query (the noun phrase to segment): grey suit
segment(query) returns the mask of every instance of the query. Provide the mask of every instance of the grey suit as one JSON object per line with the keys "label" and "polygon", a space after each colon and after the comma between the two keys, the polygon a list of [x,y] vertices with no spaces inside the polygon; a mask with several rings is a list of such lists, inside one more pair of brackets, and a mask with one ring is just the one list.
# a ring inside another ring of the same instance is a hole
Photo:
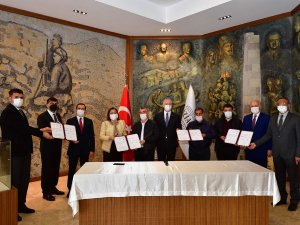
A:
{"label": "grey suit", "polygon": [[286,180],[286,172],[287,170],[290,182],[290,188],[291,202],[297,204],[299,201],[299,194],[298,171],[298,167],[295,161],[295,156],[300,157],[300,117],[295,114],[288,112],[288,113],[281,128],[278,125],[278,114],[271,117],[267,132],[262,138],[254,143],[258,146],[264,143],[272,137],[272,151],[275,169],[275,172],[278,185],[282,200],[285,201],[287,198],[287,193],[285,188]]}

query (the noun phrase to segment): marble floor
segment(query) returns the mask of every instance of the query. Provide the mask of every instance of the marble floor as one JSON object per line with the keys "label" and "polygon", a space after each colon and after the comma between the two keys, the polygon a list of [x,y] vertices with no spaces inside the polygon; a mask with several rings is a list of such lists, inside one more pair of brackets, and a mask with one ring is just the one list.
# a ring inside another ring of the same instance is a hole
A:
{"label": "marble floor", "polygon": [[[39,181],[35,182],[31,182],[29,188],[27,198],[27,206],[36,210],[36,213],[32,214],[20,214],[23,219],[19,224],[22,225],[59,225],[57,224],[66,225],[78,225],[79,223],[78,214],[73,219],[71,209],[68,205],[66,195],[62,196],[56,196],[56,201],[52,202],[47,201],[42,198],[42,195]],[[290,212],[287,210],[287,206],[282,206],[272,207],[271,204],[269,208],[270,216],[270,225],[300,225],[300,204],[298,210],[294,212]],[[60,177],[58,186],[57,186],[59,190],[65,191],[67,194],[67,189],[66,185],[67,181],[67,177]]]}

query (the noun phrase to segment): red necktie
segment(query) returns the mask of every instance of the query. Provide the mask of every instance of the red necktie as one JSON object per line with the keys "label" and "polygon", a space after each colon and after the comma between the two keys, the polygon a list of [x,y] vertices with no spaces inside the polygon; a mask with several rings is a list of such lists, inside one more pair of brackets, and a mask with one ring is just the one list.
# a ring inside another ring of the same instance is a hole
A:
{"label": "red necktie", "polygon": [[254,129],[256,122],[256,115],[254,115],[252,122],[252,128]]}
{"label": "red necktie", "polygon": [[79,119],[79,123],[81,134],[83,131],[83,127],[82,118]]}

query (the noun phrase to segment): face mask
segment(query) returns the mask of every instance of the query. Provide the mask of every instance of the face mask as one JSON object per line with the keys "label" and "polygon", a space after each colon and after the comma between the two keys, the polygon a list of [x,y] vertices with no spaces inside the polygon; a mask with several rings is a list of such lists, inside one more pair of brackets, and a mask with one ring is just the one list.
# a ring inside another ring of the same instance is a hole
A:
{"label": "face mask", "polygon": [[230,119],[232,118],[232,111],[226,111],[225,113],[224,111],[225,118]]}
{"label": "face mask", "polygon": [[115,114],[110,114],[110,118],[113,122],[114,121],[118,119],[118,114],[114,113]]}
{"label": "face mask", "polygon": [[251,107],[251,112],[254,114],[258,114],[259,112],[259,107]]}
{"label": "face mask", "polygon": [[77,112],[77,116],[81,117],[85,117],[84,116],[85,111],[81,109],[78,109]]}
{"label": "face mask", "polygon": [[58,106],[55,104],[51,105],[50,105],[49,109],[51,110],[49,111],[56,112],[58,110]]}
{"label": "face mask", "polygon": [[287,106],[283,106],[279,105],[281,106],[277,106],[278,111],[283,114],[286,112],[287,112]]}
{"label": "face mask", "polygon": [[165,105],[164,108],[165,111],[167,112],[171,111],[172,107],[172,105]]}
{"label": "face mask", "polygon": [[196,121],[201,122],[202,122],[203,118],[203,116],[195,116]]}
{"label": "face mask", "polygon": [[147,114],[140,114],[140,118],[143,122],[144,121],[147,119]]}
{"label": "face mask", "polygon": [[23,104],[23,99],[19,98],[15,99],[13,99],[13,105],[18,108],[20,108]]}

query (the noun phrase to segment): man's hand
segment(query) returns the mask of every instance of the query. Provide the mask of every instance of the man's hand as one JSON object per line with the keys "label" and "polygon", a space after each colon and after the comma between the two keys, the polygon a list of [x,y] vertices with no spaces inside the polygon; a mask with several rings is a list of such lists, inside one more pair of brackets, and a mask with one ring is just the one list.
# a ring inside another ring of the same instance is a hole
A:
{"label": "man's hand", "polygon": [[53,130],[49,127],[43,127],[45,128],[41,128],[40,131],[45,132],[51,133],[52,131]]}
{"label": "man's hand", "polygon": [[110,140],[114,140],[115,137],[114,136],[110,136],[109,138]]}
{"label": "man's hand", "polygon": [[267,152],[267,156],[270,157],[272,156],[272,150],[268,150]]}
{"label": "man's hand", "polygon": [[52,135],[47,132],[43,132],[43,137],[49,140],[50,140],[54,139]]}
{"label": "man's hand", "polygon": [[78,144],[80,142],[78,141],[73,141],[74,144]]}
{"label": "man's hand", "polygon": [[297,166],[300,161],[300,157],[295,157],[296,165],[297,163]]}
{"label": "man's hand", "polygon": [[202,133],[202,137],[205,138],[206,136],[206,134],[204,133]]}
{"label": "man's hand", "polygon": [[89,157],[92,161],[93,160],[95,156],[95,152],[90,151]]}
{"label": "man's hand", "polygon": [[145,140],[140,140],[140,144],[143,145],[145,142]]}
{"label": "man's hand", "polygon": [[256,146],[256,144],[255,143],[251,143],[248,148],[251,150],[253,150]]}
{"label": "man's hand", "polygon": [[220,139],[224,141],[225,141],[225,136],[220,136]]}

